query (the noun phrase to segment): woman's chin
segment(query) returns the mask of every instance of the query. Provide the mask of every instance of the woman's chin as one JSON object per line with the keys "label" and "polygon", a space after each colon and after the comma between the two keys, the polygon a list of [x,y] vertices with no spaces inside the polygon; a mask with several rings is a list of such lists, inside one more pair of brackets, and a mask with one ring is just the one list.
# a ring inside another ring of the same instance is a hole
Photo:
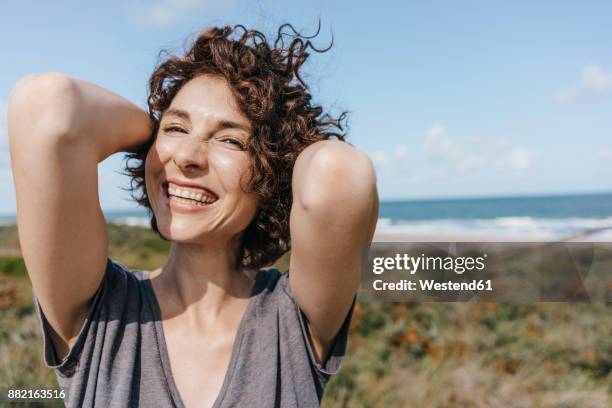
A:
{"label": "woman's chin", "polygon": [[169,225],[158,225],[158,228],[162,236],[169,241],[176,242],[193,243],[202,241],[202,237],[208,235],[203,231],[195,231],[192,225],[190,229],[183,226]]}

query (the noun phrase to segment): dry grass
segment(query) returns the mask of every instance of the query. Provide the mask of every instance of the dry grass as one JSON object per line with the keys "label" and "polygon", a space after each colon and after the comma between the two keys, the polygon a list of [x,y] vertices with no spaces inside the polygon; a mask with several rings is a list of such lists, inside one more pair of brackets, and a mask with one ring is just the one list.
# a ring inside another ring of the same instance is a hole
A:
{"label": "dry grass", "polygon": [[[324,407],[573,407],[612,407],[612,315],[609,304],[553,303],[527,304],[468,303],[369,303],[359,302],[351,326],[349,350],[341,371],[329,384],[323,402]],[[0,276],[0,388],[58,388],[54,373],[44,367],[39,325],[33,309],[30,284],[20,259],[14,228],[0,227]],[[132,268],[151,270],[161,265],[166,256],[167,243],[160,241],[148,230],[134,227],[110,226],[111,256]],[[288,267],[288,255],[276,264],[282,271]]]}

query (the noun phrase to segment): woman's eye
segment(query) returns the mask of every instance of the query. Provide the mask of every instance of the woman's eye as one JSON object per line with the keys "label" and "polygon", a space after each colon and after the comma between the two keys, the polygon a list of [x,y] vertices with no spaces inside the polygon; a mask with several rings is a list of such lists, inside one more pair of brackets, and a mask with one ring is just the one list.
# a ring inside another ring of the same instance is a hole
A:
{"label": "woman's eye", "polygon": [[176,133],[178,132],[183,133],[187,133],[182,128],[175,126],[168,126],[170,127],[165,127],[164,130],[167,133]]}
{"label": "woman's eye", "polygon": [[235,139],[230,138],[226,138],[221,140],[223,141],[223,142],[228,144],[232,144],[240,148],[240,149],[244,149],[244,148],[243,144],[239,141]]}

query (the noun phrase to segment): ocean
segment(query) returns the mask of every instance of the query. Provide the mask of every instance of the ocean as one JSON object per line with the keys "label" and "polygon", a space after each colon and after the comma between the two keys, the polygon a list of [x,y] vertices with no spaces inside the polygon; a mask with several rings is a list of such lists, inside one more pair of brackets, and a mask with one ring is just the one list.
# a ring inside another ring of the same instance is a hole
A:
{"label": "ocean", "polygon": [[[501,237],[544,240],[556,240],[585,235],[594,240],[612,241],[612,193],[519,197],[509,197],[421,200],[381,201],[377,229],[377,233],[404,233],[414,235],[441,235]],[[131,225],[148,226],[149,222],[146,211],[108,211],[104,213],[108,222]],[[14,223],[14,216],[0,217],[0,224]]]}
{"label": "ocean", "polygon": [[612,193],[594,194],[518,197],[507,197],[431,200],[395,201],[381,203],[377,232],[435,235],[472,236],[485,236],[547,240],[556,240],[585,235],[594,240],[612,241]]}

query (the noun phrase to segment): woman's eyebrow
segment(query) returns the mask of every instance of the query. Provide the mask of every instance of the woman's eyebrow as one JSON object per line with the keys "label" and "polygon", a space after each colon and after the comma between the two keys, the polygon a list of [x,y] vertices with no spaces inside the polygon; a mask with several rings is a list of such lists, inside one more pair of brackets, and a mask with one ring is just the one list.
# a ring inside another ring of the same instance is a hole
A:
{"label": "woman's eyebrow", "polygon": [[167,110],[163,113],[162,118],[168,116],[174,116],[187,121],[190,121],[190,116],[188,112],[184,110],[173,108]]}
{"label": "woman's eyebrow", "polygon": [[[237,129],[242,130],[246,132],[250,132],[250,128],[243,124],[230,120],[224,119],[226,120],[221,120],[217,123],[215,131],[218,131],[228,129]],[[181,109],[171,108],[163,112],[162,119],[167,116],[173,116],[190,122],[190,116],[188,112]]]}
{"label": "woman's eyebrow", "polygon": [[232,129],[237,129],[242,130],[246,132],[250,132],[250,128],[240,123],[229,120],[221,120],[220,122],[219,120],[217,127],[216,125],[217,130]]}

